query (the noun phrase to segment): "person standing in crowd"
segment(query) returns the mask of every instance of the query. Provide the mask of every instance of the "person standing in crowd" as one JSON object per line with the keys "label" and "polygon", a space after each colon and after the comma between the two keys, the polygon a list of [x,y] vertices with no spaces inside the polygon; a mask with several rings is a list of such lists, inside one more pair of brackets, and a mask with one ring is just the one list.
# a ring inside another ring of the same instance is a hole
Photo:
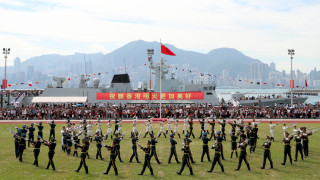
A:
{"label": "person standing in crowd", "polygon": [[140,174],[137,175],[143,175],[146,168],[147,167],[149,168],[151,175],[155,175],[153,174],[153,170],[151,166],[150,159],[151,159],[150,156],[150,146],[151,142],[149,141],[148,140],[147,147],[144,148],[139,145],[137,146],[145,152],[145,159],[144,163],[143,168]]}
{"label": "person standing in crowd", "polygon": [[287,156],[287,154],[290,160],[291,165],[292,164],[291,149],[290,141],[293,139],[293,136],[289,136],[289,133],[287,132],[286,131],[285,136],[283,140],[284,144],[284,159],[283,163],[280,164],[284,165],[286,164],[286,160]]}
{"label": "person standing in crowd", "polygon": [[271,156],[271,150],[270,152],[271,144],[270,137],[268,136],[267,135],[266,140],[263,144],[262,146],[264,147],[264,154],[263,167],[262,165],[261,169],[265,169],[266,161],[268,159],[270,163],[270,168],[273,169],[273,162]]}
{"label": "person standing in crowd", "polygon": [[78,145],[81,149],[81,154],[80,158],[81,156],[81,161],[79,166],[77,170],[75,170],[75,172],[79,172],[82,167],[83,164],[84,167],[87,175],[88,173],[88,166],[86,164],[86,159],[85,161],[86,157],[86,153],[88,149],[87,142],[88,144],[87,140],[84,140],[83,143],[83,145]]}
{"label": "person standing in crowd", "polygon": [[179,175],[181,175],[184,169],[185,165],[187,165],[189,169],[190,173],[190,175],[193,175],[193,170],[190,163],[190,155],[189,157],[190,151],[189,143],[187,140],[183,148],[182,149],[182,150],[184,153],[182,161],[182,166],[179,172],[175,172]]}
{"label": "person standing in crowd", "polygon": [[235,169],[236,171],[240,170],[240,169],[241,166],[243,159],[246,164],[249,171],[250,171],[250,166],[248,161],[247,160],[247,155],[246,151],[247,143],[246,143],[244,138],[241,138],[241,142],[238,147],[239,149],[240,147],[240,153],[238,165],[237,169]]}
{"label": "person standing in crowd", "polygon": [[49,142],[51,139],[52,136],[55,140],[55,129],[56,125],[53,120],[52,122],[51,120],[51,123],[48,122],[48,125],[49,123],[51,130],[50,128]]}
{"label": "person standing in crowd", "polygon": [[224,171],[224,167],[221,161],[221,142],[219,141],[217,141],[215,145],[212,146],[212,149],[215,149],[215,155],[213,160],[212,165],[209,171],[206,171],[211,173],[212,172],[214,168],[216,163],[218,162],[219,166],[220,164],[221,170],[223,173]]}
{"label": "person standing in crowd", "polygon": [[118,174],[117,168],[115,163],[116,157],[116,152],[115,141],[113,141],[112,144],[112,146],[108,146],[104,145],[104,148],[105,146],[108,150],[109,152],[110,150],[110,161],[107,169],[105,173],[102,174],[108,175],[109,172],[111,167],[112,166],[115,172],[115,175],[119,175]]}
{"label": "person standing in crowd", "polygon": [[168,162],[169,164],[171,163],[171,159],[174,154],[175,158],[175,159],[178,164],[180,163],[177,156],[176,149],[176,145],[177,143],[175,139],[174,138],[174,134],[173,132],[170,136],[170,142],[171,146],[170,150],[170,154]]}

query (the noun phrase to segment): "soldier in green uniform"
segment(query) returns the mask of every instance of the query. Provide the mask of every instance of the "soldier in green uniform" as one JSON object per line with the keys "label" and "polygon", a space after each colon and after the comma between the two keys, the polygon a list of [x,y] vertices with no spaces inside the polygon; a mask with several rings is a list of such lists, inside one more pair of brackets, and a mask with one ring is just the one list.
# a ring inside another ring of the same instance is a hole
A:
{"label": "soldier in green uniform", "polygon": [[268,159],[270,163],[270,168],[273,169],[273,161],[272,161],[270,149],[271,145],[270,137],[268,136],[267,135],[266,140],[263,144],[262,146],[264,147],[264,154],[263,167],[262,165],[261,169],[265,169],[266,161]]}
{"label": "soldier in green uniform", "polygon": [[42,126],[42,122],[39,122],[39,125],[37,125],[38,129],[38,137],[39,135],[42,139],[43,137],[43,128],[45,127]]}
{"label": "soldier in green uniform", "polygon": [[221,144],[221,154],[222,160],[225,160],[223,150],[223,143],[222,145],[223,138],[221,136],[221,131],[218,131],[217,134],[217,138],[216,136],[217,142],[218,140]]}
{"label": "soldier in green uniform", "polygon": [[293,139],[293,135],[289,136],[289,133],[287,132],[285,132],[285,136],[286,135],[283,140],[284,144],[284,159],[283,163],[280,164],[285,165],[286,163],[287,154],[289,156],[290,162],[292,165],[291,149],[290,141]]}
{"label": "soldier in green uniform", "polygon": [[240,147],[240,154],[239,158],[238,167],[239,168],[235,169],[236,171],[240,170],[241,165],[243,160],[244,160],[246,164],[249,171],[250,171],[250,166],[248,161],[247,160],[247,155],[246,150],[247,144],[244,138],[242,136],[241,141],[241,142],[238,147],[239,149]]}
{"label": "soldier in green uniform", "polygon": [[156,139],[154,136],[154,134],[151,134],[151,142],[150,140],[151,144],[151,148],[150,161],[153,156],[154,156],[156,161],[157,161],[158,165],[159,164],[163,163],[161,162],[160,161],[158,158],[156,150],[156,143],[158,143],[157,137]]}
{"label": "soldier in green uniform", "polygon": [[102,161],[104,158],[102,158],[101,151],[101,146],[102,148],[101,142],[103,139],[104,138],[100,136],[100,132],[98,132],[100,131],[96,132],[95,136],[94,141],[96,141],[97,152],[96,154],[96,158],[97,160],[99,156]]}
{"label": "soldier in green uniform", "polygon": [[34,125],[34,123],[31,123],[31,127],[27,127],[28,131],[29,129],[28,137],[29,141],[28,139],[28,147],[30,147],[30,142],[33,142],[34,140],[34,134],[35,128],[33,127]]}
{"label": "soldier in green uniform", "polygon": [[130,164],[135,156],[137,163],[141,163],[140,162],[138,158],[137,147],[137,142],[139,139],[139,137],[140,133],[137,138],[135,135],[135,133],[133,133],[131,134],[132,138],[132,147],[133,153],[131,157],[130,158],[130,162],[129,160]]}
{"label": "soldier in green uniform", "polygon": [[210,140],[211,140],[213,136],[215,140],[216,139],[215,132],[215,121],[214,118],[212,122],[209,121],[209,123],[211,126],[211,135]]}
{"label": "soldier in green uniform", "polygon": [[112,144],[112,146],[110,146],[102,145],[108,149],[109,152],[110,150],[110,161],[107,169],[105,173],[102,173],[106,175],[108,174],[111,167],[112,166],[115,172],[115,175],[119,175],[118,174],[117,168],[115,162],[116,156],[116,152],[115,141],[113,141]]}
{"label": "soldier in green uniform", "polygon": [[237,140],[238,138],[235,134],[235,132],[232,132],[231,136],[230,134],[231,138],[231,159],[233,156],[234,151],[236,155],[236,157],[238,157],[237,146]]}
{"label": "soldier in green uniform", "polygon": [[170,150],[170,154],[168,162],[169,164],[171,163],[171,159],[174,154],[175,158],[175,159],[178,164],[180,163],[178,159],[176,151],[176,147],[175,147],[177,143],[175,139],[174,138],[174,133],[173,133],[169,136],[171,137],[170,140],[171,146]]}
{"label": "soldier in green uniform", "polygon": [[192,118],[188,121],[189,125],[189,130],[190,138],[192,136],[195,140],[195,137],[193,131],[193,118]]}
{"label": "soldier in green uniform", "polygon": [[81,153],[80,158],[81,156],[81,161],[79,166],[77,170],[75,170],[75,172],[79,172],[82,167],[83,164],[84,167],[87,175],[88,173],[88,166],[86,164],[86,155],[87,157],[86,153],[88,149],[87,140],[84,140],[82,145],[79,145],[77,146],[81,148]]}
{"label": "soldier in green uniform", "polygon": [[25,137],[26,139],[26,133],[22,133],[22,136],[17,138],[20,140],[18,140],[19,144],[19,161],[22,162],[22,158],[24,150],[26,147],[26,142]]}
{"label": "soldier in green uniform", "polygon": [[15,138],[14,144],[15,142],[15,154],[17,159],[19,156],[19,139],[21,135],[21,129],[18,128],[17,130],[17,134],[16,132],[13,137]]}
{"label": "soldier in green uniform", "polygon": [[41,136],[39,136],[38,135],[37,140],[36,142],[32,141],[31,143],[34,147],[34,151],[33,149],[35,159],[33,165],[37,166],[38,168],[38,158],[40,151],[41,143],[40,138],[41,140]]}
{"label": "soldier in green uniform", "polygon": [[208,143],[210,140],[211,139],[207,138],[207,132],[204,132],[203,135],[202,139],[203,143],[203,149],[201,157],[201,162],[203,162],[203,158],[206,153],[207,155],[208,161],[212,161],[210,159],[209,149],[208,147]]}
{"label": "soldier in green uniform", "polygon": [[75,130],[73,133],[74,150],[73,156],[77,155],[76,156],[78,157],[78,145],[80,144],[80,140],[79,135],[81,134],[76,134]]}
{"label": "soldier in green uniform", "polygon": [[44,140],[44,145],[48,146],[49,148],[48,156],[49,160],[46,170],[47,168],[48,170],[51,164],[53,170],[55,170],[55,166],[53,160],[53,156],[54,158],[56,144],[55,142],[55,138],[52,137],[50,140],[50,142]]}
{"label": "soldier in green uniform", "polygon": [[118,156],[120,162],[123,162],[121,158],[120,149],[120,143],[123,137],[124,136],[120,136],[120,138],[118,133],[116,133],[115,136],[116,136],[113,141],[114,141],[115,146],[116,150],[115,158],[116,157]]}
{"label": "soldier in green uniform", "polygon": [[[192,143],[191,137],[190,139],[188,132],[186,135],[185,133],[184,143],[188,142],[190,146],[191,141]],[[196,163],[193,159],[192,152],[191,154],[191,150],[189,147],[189,151],[188,151],[191,162],[192,163]]]}
{"label": "soldier in green uniform", "polygon": [[201,135],[200,133],[199,139],[202,138],[204,130],[204,119],[200,120],[199,121],[201,130],[200,128],[201,131]]}
{"label": "soldier in green uniform", "polygon": [[211,169],[208,171],[206,172],[212,172],[214,168],[216,163],[218,162],[219,166],[220,165],[222,173],[223,171],[224,173],[224,168],[220,158],[221,158],[221,142],[219,141],[217,141],[215,145],[212,146],[212,149],[215,149],[215,154],[212,164]]}
{"label": "soldier in green uniform", "polygon": [[218,121],[219,125],[220,123],[221,129],[221,135],[222,133],[221,137],[225,140],[223,141],[226,141],[226,137],[225,130],[226,121],[224,118],[221,123],[221,121]]}
{"label": "soldier in green uniform", "polygon": [[312,132],[309,132],[308,134],[306,127],[303,128],[302,137],[303,147],[305,158],[309,157],[308,156],[309,150],[308,146],[309,142],[308,136],[312,135]]}
{"label": "soldier in green uniform", "polygon": [[303,160],[302,144],[301,141],[302,143],[302,135],[299,130],[298,132],[297,130],[297,135],[295,137],[296,145],[295,156],[295,160],[293,161],[297,161],[298,156],[298,152],[300,152],[301,158]]}
{"label": "soldier in green uniform", "polygon": [[153,170],[150,163],[150,146],[151,142],[149,141],[148,140],[147,147],[144,148],[139,145],[137,146],[145,152],[145,159],[144,163],[143,168],[140,174],[137,175],[143,175],[144,171],[145,171],[146,167],[148,167],[151,173],[152,176],[153,174]]}
{"label": "soldier in green uniform", "polygon": [[49,123],[51,130],[50,128],[50,133],[49,140],[50,142],[51,137],[55,138],[55,131],[56,123],[55,125],[53,120],[50,124],[48,121],[48,125]]}
{"label": "soldier in green uniform", "polygon": [[179,175],[181,175],[182,171],[183,172],[185,165],[187,165],[190,171],[190,175],[193,175],[193,172],[190,162],[189,150],[190,151],[189,143],[187,140],[183,148],[182,149],[182,150],[184,153],[182,161],[182,166],[179,172],[175,172]]}

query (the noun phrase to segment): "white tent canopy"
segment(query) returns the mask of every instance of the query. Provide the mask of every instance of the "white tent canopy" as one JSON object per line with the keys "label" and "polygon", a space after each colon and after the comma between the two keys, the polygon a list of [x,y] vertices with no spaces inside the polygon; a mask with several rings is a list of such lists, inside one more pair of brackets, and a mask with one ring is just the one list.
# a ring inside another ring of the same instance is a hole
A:
{"label": "white tent canopy", "polygon": [[35,103],[83,103],[87,102],[87,97],[82,97],[82,96],[80,97],[33,97],[32,101],[30,102]]}

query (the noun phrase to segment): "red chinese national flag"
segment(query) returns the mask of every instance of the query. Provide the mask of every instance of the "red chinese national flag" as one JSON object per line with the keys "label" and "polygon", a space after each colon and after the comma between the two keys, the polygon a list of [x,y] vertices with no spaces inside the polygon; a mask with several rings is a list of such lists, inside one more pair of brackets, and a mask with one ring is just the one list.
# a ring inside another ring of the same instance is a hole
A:
{"label": "red chinese national flag", "polygon": [[32,86],[32,83],[28,83],[29,86]]}
{"label": "red chinese national flag", "polygon": [[307,80],[305,80],[305,87],[308,87]]}
{"label": "red chinese national flag", "polygon": [[11,84],[8,84],[9,89],[11,86]]}
{"label": "red chinese national flag", "polygon": [[70,77],[66,80],[70,81],[72,79]]}
{"label": "red chinese national flag", "polygon": [[162,42],[161,44],[161,53],[164,54],[172,56],[176,56],[171,50],[166,47],[167,46],[162,45]]}

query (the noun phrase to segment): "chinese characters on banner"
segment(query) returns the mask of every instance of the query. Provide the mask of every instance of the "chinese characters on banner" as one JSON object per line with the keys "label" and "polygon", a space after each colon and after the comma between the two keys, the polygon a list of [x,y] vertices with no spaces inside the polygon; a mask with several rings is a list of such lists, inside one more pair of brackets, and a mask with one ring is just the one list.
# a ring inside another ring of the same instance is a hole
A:
{"label": "chinese characters on banner", "polygon": [[[160,93],[158,92],[135,92],[133,93],[97,93],[96,96],[96,100],[160,100]],[[161,99],[164,100],[203,100],[204,98],[204,93],[202,92],[165,92],[161,93]]]}

